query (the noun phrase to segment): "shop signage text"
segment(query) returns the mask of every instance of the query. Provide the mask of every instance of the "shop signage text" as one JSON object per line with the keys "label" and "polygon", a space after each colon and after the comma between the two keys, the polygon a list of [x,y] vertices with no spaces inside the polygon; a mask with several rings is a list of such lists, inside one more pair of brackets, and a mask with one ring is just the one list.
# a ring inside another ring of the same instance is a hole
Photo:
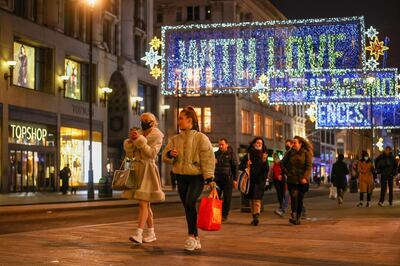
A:
{"label": "shop signage text", "polygon": [[11,130],[12,138],[32,140],[32,139],[36,141],[45,141],[46,138],[48,134],[47,130],[48,129],[35,127],[18,125],[14,124],[10,124]]}

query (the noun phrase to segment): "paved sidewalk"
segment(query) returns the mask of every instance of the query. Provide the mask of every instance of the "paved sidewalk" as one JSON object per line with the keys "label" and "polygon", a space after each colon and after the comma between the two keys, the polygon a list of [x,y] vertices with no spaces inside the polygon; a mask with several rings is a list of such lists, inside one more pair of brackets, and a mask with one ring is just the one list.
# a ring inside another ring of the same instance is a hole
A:
{"label": "paved sidewalk", "polygon": [[[156,231],[158,239],[155,243],[139,245],[128,242],[128,236],[133,232],[136,223],[133,221],[58,229],[9,234],[0,236],[0,265],[175,265],[302,265],[400,265],[400,200],[396,201],[393,207],[378,207],[375,201],[372,208],[356,208],[358,194],[345,194],[345,205],[339,206],[326,196],[307,199],[308,219],[298,226],[290,225],[287,220],[273,216],[272,211],[277,205],[267,205],[261,217],[261,222],[258,228],[250,225],[250,214],[233,211],[228,222],[224,224],[222,230],[217,232],[200,232],[203,247],[200,251],[189,253],[183,251],[186,229],[185,217],[180,217],[156,219]],[[396,191],[395,199],[399,199],[400,193]]]}

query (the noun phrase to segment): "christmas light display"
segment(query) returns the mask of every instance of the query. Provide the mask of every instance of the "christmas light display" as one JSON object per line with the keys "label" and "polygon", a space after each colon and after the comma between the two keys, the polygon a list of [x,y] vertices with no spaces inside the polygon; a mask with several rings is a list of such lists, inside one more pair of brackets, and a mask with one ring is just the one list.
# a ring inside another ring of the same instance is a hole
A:
{"label": "christmas light display", "polygon": [[[295,70],[272,71],[267,74],[268,78],[265,87],[268,92],[270,104],[279,104],[290,105],[297,104],[301,105],[314,103],[316,97],[330,97],[343,98],[356,97],[370,95],[370,90],[372,90],[372,96],[387,98],[388,101],[397,102],[398,89],[396,89],[396,81],[397,69],[378,69],[366,72],[362,70],[346,69],[342,70],[338,69],[313,71],[313,70],[302,72]],[[368,78],[373,78],[373,82],[369,84]],[[263,89],[259,86],[252,90]]]}
{"label": "christmas light display", "polygon": [[367,52],[368,51],[369,51],[371,56],[375,56],[375,60],[379,60],[380,55],[384,56],[384,51],[385,51],[389,49],[387,46],[384,46],[383,41],[379,41],[378,38],[379,37],[375,37],[373,42],[370,41],[370,45],[365,48]]}
{"label": "christmas light display", "polygon": [[265,79],[264,75],[272,70],[296,69],[300,71],[309,70],[332,69],[351,69],[362,68],[365,64],[365,55],[364,21],[363,17],[354,17],[350,18],[321,19],[233,23],[207,24],[199,24],[162,27],[161,63],[162,75],[161,89],[163,94],[174,94],[178,83],[183,94],[189,94],[209,93],[211,88],[213,94],[224,93],[249,92],[253,87],[260,86],[256,84]]}
{"label": "christmas light display", "polygon": [[[370,129],[372,121],[374,128],[388,129],[400,127],[400,103],[387,102],[384,98],[374,98],[373,104],[371,105],[370,97],[350,98],[346,99],[341,98],[337,99],[331,97],[329,98],[316,98],[317,107],[316,111],[317,115],[316,128],[321,129],[337,128],[342,129]],[[372,108],[373,119],[370,117]]]}
{"label": "christmas light display", "polygon": [[375,28],[371,26],[368,30],[366,30],[365,34],[367,35],[369,39],[374,39],[379,33]]}
{"label": "christmas light display", "polygon": [[378,142],[376,144],[377,148],[378,146],[379,151],[383,151],[384,149],[384,140],[383,138],[379,138]]}

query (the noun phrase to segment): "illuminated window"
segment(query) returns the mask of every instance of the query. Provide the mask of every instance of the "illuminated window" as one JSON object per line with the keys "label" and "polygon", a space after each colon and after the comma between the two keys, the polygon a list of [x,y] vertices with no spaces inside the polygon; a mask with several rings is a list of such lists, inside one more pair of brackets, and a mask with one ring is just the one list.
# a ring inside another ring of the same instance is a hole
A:
{"label": "illuminated window", "polygon": [[260,136],[262,135],[261,130],[261,114],[259,113],[254,113],[253,120],[253,132],[255,136]]}
{"label": "illuminated window", "polygon": [[283,122],[281,121],[275,121],[275,140],[278,141],[283,141]]}
{"label": "illuminated window", "polygon": [[247,110],[241,110],[241,115],[242,127],[242,131],[241,129],[242,134],[251,134],[251,123],[250,112]]}
{"label": "illuminated window", "polygon": [[264,129],[265,137],[268,139],[273,139],[273,121],[272,117],[268,116],[265,116],[264,123]]}
{"label": "illuminated window", "polygon": [[47,48],[40,48],[28,45],[24,43],[14,42],[14,61],[16,61],[13,78],[13,84],[19,86],[30,89],[49,93],[53,92],[53,82],[52,84],[53,77],[52,50]]}
{"label": "illuminated window", "polygon": [[[194,109],[198,118],[199,126],[200,131],[203,132],[207,133],[211,132],[212,128],[211,126],[212,116],[212,112],[210,107],[194,107]],[[183,108],[181,108],[180,107],[179,112],[182,111]]]}
{"label": "illuminated window", "polygon": [[68,78],[65,93],[65,97],[78,100],[87,100],[86,95],[88,83],[88,65],[77,62],[69,59],[65,59],[65,74]]}

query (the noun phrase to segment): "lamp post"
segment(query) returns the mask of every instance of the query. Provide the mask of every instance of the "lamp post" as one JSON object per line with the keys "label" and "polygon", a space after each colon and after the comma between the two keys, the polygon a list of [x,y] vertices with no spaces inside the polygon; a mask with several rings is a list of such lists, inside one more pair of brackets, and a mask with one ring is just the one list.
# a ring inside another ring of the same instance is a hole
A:
{"label": "lamp post", "polygon": [[88,69],[89,81],[89,86],[88,90],[89,96],[88,98],[89,102],[89,161],[88,180],[88,184],[87,199],[92,200],[94,199],[94,191],[93,170],[93,161],[92,155],[93,151],[92,147],[93,135],[93,131],[92,127],[93,121],[93,112],[92,108],[93,102],[93,65],[92,67],[93,61],[93,13],[96,0],[87,0],[89,7],[89,65]]}
{"label": "lamp post", "polygon": [[374,164],[374,140],[375,136],[374,129],[373,108],[373,84],[375,81],[375,77],[371,76],[368,76],[366,80],[367,80],[368,88],[369,88],[370,104],[370,113],[371,133],[372,139],[371,144],[372,142],[371,149],[371,156],[372,164]]}

